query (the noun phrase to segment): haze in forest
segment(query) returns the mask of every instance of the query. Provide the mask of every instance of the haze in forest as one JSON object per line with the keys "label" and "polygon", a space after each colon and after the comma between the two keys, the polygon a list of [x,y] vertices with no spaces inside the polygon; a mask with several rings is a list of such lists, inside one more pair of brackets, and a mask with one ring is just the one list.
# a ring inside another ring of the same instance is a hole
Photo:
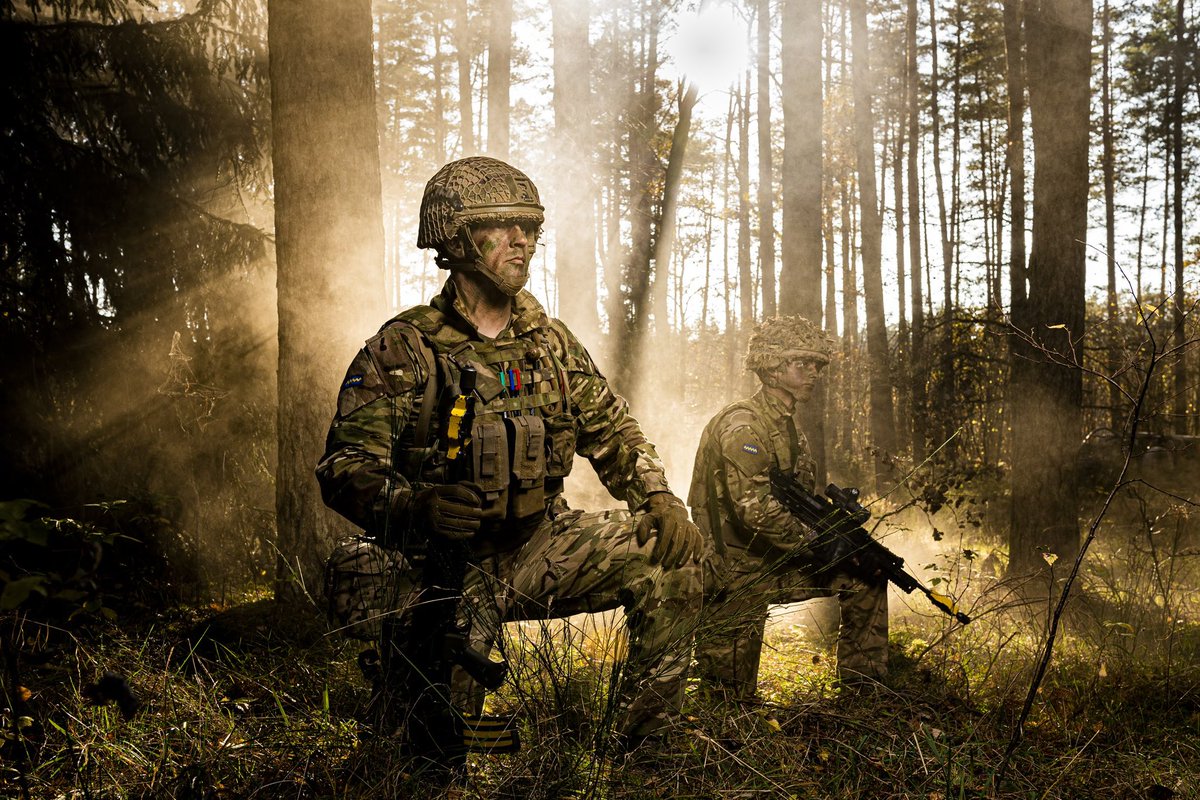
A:
{"label": "haze in forest", "polygon": [[[294,88],[285,87],[288,40],[271,34],[260,2],[146,12],[131,8],[85,11],[64,0],[45,8],[95,22],[70,30],[80,57],[62,58],[48,11],[23,6],[9,22],[22,28],[22,65],[8,80],[14,138],[6,247],[16,265],[4,290],[6,373],[15,428],[5,475],[13,493],[69,503],[135,495],[164,513],[182,550],[251,564],[260,578],[289,546],[276,539],[278,504],[295,497],[304,521],[286,523],[291,536],[332,537],[337,525],[315,498],[311,474],[344,365],[365,337],[401,308],[430,299],[445,276],[414,245],[421,188],[447,160],[480,152],[508,159],[536,180],[547,208],[546,232],[529,288],[577,331],[662,451],[676,491],[686,491],[697,432],[716,409],[755,388],[740,366],[750,328],[768,313],[806,313],[837,338],[839,353],[805,426],[829,477],[874,491],[899,480],[915,496],[959,471],[991,476],[1006,493],[1014,473],[1013,419],[1028,413],[1028,429],[1063,430],[1060,461],[1094,428],[1123,429],[1149,346],[1173,341],[1181,358],[1159,361],[1139,418],[1151,435],[1195,435],[1196,385],[1189,347],[1196,276],[1195,194],[1196,95],[1172,31],[1174,9],[1153,0],[1095,9],[1063,30],[1086,39],[1083,173],[1083,274],[1064,288],[1032,279],[1074,271],[1031,268],[1038,241],[1039,191],[1035,89],[1056,90],[1073,67],[1031,51],[1019,64],[1008,57],[1003,6],[833,3],[811,8],[780,2],[709,3],[717,35],[695,47],[697,9],[689,4],[554,2],[379,3],[314,18],[306,36],[331,36],[331,62],[296,61]],[[1032,361],[1015,330],[1045,331],[1044,349],[1076,344],[1088,322],[1065,418],[1048,402],[1017,412],[1015,401],[1036,395],[1011,370]],[[336,143],[325,155],[297,157],[295,174],[278,175],[292,133]],[[138,100],[124,107],[68,87],[92,81]],[[280,207],[281,188],[301,180],[309,208]],[[292,97],[300,112],[271,119],[272,89]],[[683,55],[697,52],[715,74],[693,82]],[[291,241],[308,263],[274,262]],[[1019,325],[1014,286],[1033,304]],[[62,130],[92,131],[68,146]],[[999,540],[1010,521],[993,514]],[[221,569],[196,569],[219,584]],[[1024,157],[1007,159],[1010,139]]]}

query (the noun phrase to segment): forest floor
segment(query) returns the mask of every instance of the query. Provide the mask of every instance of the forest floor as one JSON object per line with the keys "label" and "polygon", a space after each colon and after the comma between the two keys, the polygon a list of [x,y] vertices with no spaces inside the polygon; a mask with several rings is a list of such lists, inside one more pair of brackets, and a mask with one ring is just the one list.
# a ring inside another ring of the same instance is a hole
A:
{"label": "forest floor", "polygon": [[354,797],[571,798],[1147,798],[1157,800],[1200,797],[1200,628],[1193,617],[1164,635],[1105,620],[1112,606],[1084,597],[1077,603],[1001,784],[995,783],[1036,663],[1044,607],[975,605],[976,621],[964,628],[937,617],[893,614],[888,685],[850,692],[836,684],[831,640],[813,633],[811,620],[783,617],[770,626],[760,682],[762,702],[751,705],[713,700],[692,686],[685,721],[662,742],[616,756],[606,732],[608,674],[623,637],[608,619],[580,627],[510,626],[514,680],[491,703],[519,712],[523,749],[512,755],[471,755],[466,782],[446,794],[364,723],[370,691],[355,662],[360,647],[326,634],[319,620],[252,597],[231,608],[187,606],[102,620],[68,632],[9,619],[0,796],[39,798],[350,798]]}

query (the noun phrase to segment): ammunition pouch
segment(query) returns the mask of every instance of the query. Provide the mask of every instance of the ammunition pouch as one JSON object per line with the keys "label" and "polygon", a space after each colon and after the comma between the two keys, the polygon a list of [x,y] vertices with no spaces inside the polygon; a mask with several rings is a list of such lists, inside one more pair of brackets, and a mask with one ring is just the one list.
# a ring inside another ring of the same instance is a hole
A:
{"label": "ammunition pouch", "polygon": [[545,483],[546,473],[545,426],[541,416],[521,415],[505,418],[511,455],[510,514],[514,520],[522,521],[535,516],[540,518],[545,513]]}

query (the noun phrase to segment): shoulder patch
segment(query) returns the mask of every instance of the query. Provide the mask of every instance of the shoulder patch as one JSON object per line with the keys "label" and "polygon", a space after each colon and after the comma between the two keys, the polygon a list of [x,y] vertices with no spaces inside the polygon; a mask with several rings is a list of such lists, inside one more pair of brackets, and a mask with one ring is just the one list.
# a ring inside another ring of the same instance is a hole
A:
{"label": "shoulder patch", "polygon": [[355,357],[344,378],[339,391],[337,403],[337,413],[339,417],[344,417],[385,394],[387,390],[367,352],[363,350]]}
{"label": "shoulder patch", "polygon": [[724,437],[722,449],[726,459],[736,467],[738,471],[747,476],[753,476],[767,471],[773,461],[769,447],[763,444],[761,437],[748,427],[740,426]]}

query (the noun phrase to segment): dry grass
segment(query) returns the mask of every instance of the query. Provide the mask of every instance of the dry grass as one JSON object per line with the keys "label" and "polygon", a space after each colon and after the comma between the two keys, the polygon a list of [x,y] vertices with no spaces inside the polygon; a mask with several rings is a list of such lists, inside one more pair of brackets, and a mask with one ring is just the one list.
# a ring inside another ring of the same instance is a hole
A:
{"label": "dry grass", "polygon": [[[969,592],[976,623],[950,629],[939,615],[894,619],[890,686],[849,694],[836,687],[829,638],[814,634],[813,624],[789,617],[770,628],[761,679],[762,706],[728,705],[691,692],[685,720],[665,742],[622,758],[607,747],[613,657],[623,647],[618,626],[583,617],[551,626],[528,624],[509,627],[515,677],[490,704],[520,713],[525,748],[511,756],[471,756],[468,779],[455,796],[467,798],[922,798],[1184,798],[1200,796],[1200,631],[1195,569],[1183,537],[1166,586],[1161,552],[1150,566],[1129,541],[1096,554],[1004,786],[993,785],[1044,631],[1045,604],[1024,602],[1009,586],[964,567],[956,590]],[[286,626],[276,610],[262,603],[199,640],[196,623],[212,609],[180,608],[146,619],[100,620],[70,633],[7,617],[3,763],[0,767],[0,796],[41,798],[327,798],[444,796],[419,769],[361,723],[370,691],[355,667],[356,648],[313,633],[316,620]],[[84,690],[106,672],[124,675],[143,704],[128,720],[112,705],[92,706]]]}

